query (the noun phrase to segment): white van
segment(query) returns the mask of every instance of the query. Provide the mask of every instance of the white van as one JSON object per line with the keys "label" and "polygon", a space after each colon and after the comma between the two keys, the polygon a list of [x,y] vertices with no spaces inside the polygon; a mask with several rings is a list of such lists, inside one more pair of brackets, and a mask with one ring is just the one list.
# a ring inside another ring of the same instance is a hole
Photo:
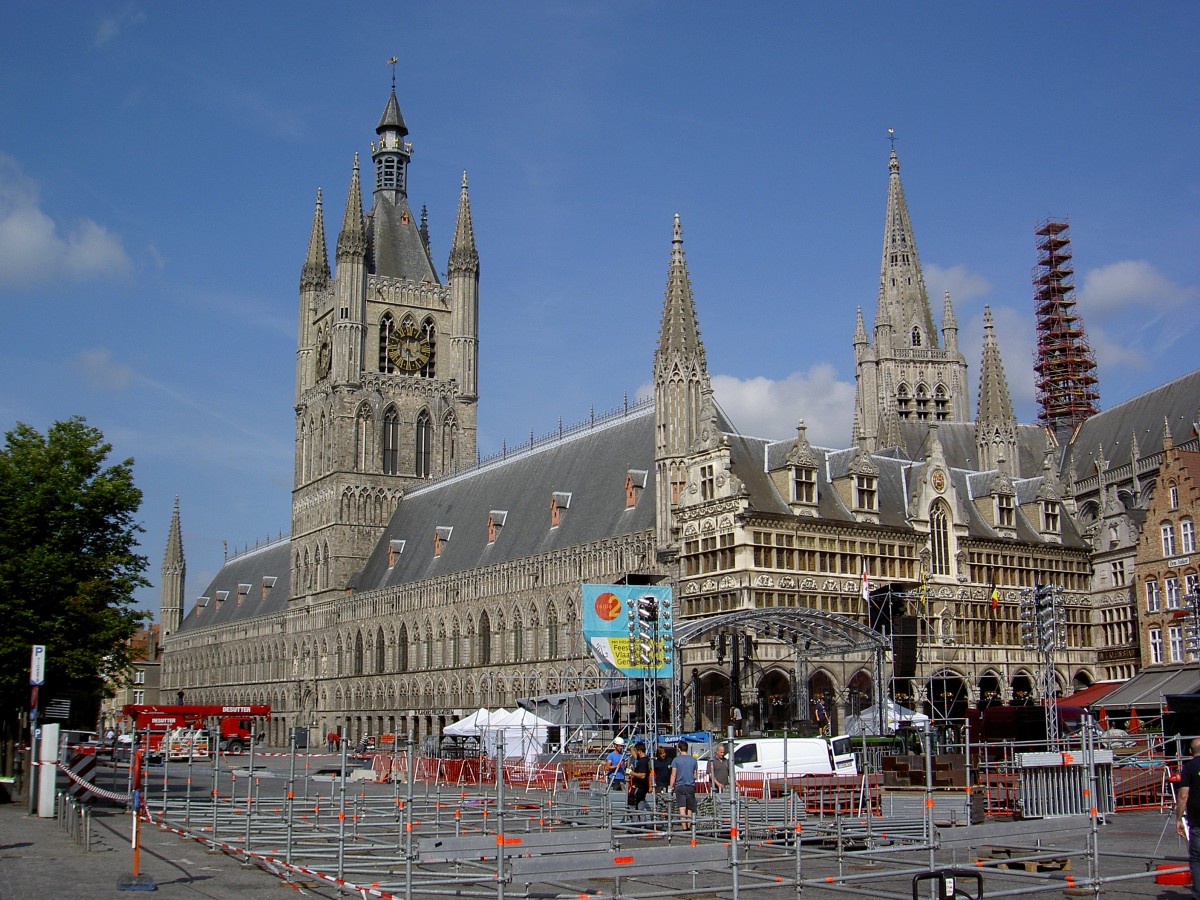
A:
{"label": "white van", "polygon": [[806,775],[858,775],[857,763],[848,736],[843,735],[830,738],[821,737],[807,738],[752,738],[739,740],[734,743],[733,761],[736,777],[750,780],[760,775],[781,776]]}

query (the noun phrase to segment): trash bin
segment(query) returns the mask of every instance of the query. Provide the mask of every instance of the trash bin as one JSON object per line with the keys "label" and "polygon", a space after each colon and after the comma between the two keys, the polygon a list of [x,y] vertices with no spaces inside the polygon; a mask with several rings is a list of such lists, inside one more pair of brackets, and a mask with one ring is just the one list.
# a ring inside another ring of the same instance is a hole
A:
{"label": "trash bin", "polygon": [[292,736],[295,749],[300,750],[307,750],[309,745],[309,729],[305,727],[296,727],[292,729]]}

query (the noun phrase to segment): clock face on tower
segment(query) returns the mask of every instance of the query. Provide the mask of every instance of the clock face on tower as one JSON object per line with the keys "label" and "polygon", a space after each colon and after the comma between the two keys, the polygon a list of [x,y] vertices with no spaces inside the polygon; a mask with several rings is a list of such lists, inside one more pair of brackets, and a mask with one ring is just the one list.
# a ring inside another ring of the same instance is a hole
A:
{"label": "clock face on tower", "polygon": [[388,355],[393,364],[402,371],[415,372],[422,368],[429,360],[431,353],[430,343],[418,327],[410,323],[405,323],[393,333],[388,342]]}

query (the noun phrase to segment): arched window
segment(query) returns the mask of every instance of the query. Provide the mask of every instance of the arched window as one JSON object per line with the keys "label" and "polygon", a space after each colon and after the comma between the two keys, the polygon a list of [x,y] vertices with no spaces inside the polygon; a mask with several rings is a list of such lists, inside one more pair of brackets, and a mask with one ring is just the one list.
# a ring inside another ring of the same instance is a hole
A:
{"label": "arched window", "polygon": [[364,403],[356,412],[354,441],[354,461],[355,471],[368,472],[371,458],[371,444],[372,428],[370,407]]}
{"label": "arched window", "polygon": [[524,630],[523,624],[518,616],[514,616],[512,623],[513,635],[513,661],[518,662],[523,660],[524,652],[523,640]]}
{"label": "arched window", "polygon": [[448,664],[453,667],[457,667],[460,663],[461,656],[460,655],[461,637],[458,623],[456,622],[453,626],[449,648],[450,656]]}
{"label": "arched window", "polygon": [[362,675],[364,672],[364,644],[361,631],[356,633],[353,654],[352,675]]}
{"label": "arched window", "polygon": [[939,421],[946,421],[949,417],[949,404],[948,393],[944,385],[939,384],[935,387],[934,394],[934,407],[935,419]]}
{"label": "arched window", "polygon": [[920,329],[917,327],[912,328],[911,343],[914,348],[922,346],[922,337]]}
{"label": "arched window", "polygon": [[324,556],[325,564],[323,572],[323,580],[320,586],[322,588],[329,588],[331,580],[331,559],[328,542],[326,541],[324,549]]}
{"label": "arched window", "polygon": [[559,624],[556,611],[553,606],[548,610],[547,617],[547,656],[550,660],[559,657]]}
{"label": "arched window", "polygon": [[433,320],[430,316],[422,324],[421,329],[423,336],[428,343],[429,349],[429,356],[427,362],[421,368],[419,372],[420,377],[432,378],[436,377],[437,339],[437,331]]}
{"label": "arched window", "polygon": [[422,410],[416,419],[415,474],[419,477],[429,477],[432,469],[431,462],[432,430],[431,419],[427,411]]}
{"label": "arched window", "polygon": [[477,661],[479,665],[489,665],[491,662],[490,619],[486,611],[480,614],[478,630],[478,656]]}
{"label": "arched window", "polygon": [[931,510],[930,518],[931,530],[931,548],[932,552],[931,569],[933,575],[949,575],[951,556],[949,534],[949,518],[944,504],[938,503]]}
{"label": "arched window", "polygon": [[927,386],[922,383],[917,385],[916,394],[916,418],[921,421],[926,421],[929,417],[929,392]]}
{"label": "arched window", "polygon": [[399,474],[399,453],[400,431],[399,416],[395,408],[389,407],[384,416],[383,421],[382,437],[383,463],[382,469],[384,474]]}
{"label": "arched window", "polygon": [[912,400],[910,388],[907,384],[901,384],[897,391],[897,407],[899,416],[902,420],[906,420],[910,418],[912,414]]}
{"label": "arched window", "polygon": [[341,636],[339,635],[336,646],[336,672],[338,676],[345,674],[344,664],[345,666],[344,651]]}
{"label": "arched window", "polygon": [[452,410],[444,418],[442,424],[441,447],[441,471],[447,473],[457,471],[457,447],[458,427],[456,418]]}
{"label": "arched window", "polygon": [[427,626],[424,637],[424,655],[425,659],[424,666],[427,670],[433,668],[433,639],[432,628]]}
{"label": "arched window", "polygon": [[397,672],[403,673],[408,671],[408,634],[406,626],[402,624],[397,636],[397,642],[396,663],[395,668]]}
{"label": "arched window", "polygon": [[386,650],[384,634],[381,626],[377,631],[375,643],[375,674],[383,674],[386,670],[385,666],[386,658]]}
{"label": "arched window", "polygon": [[390,312],[385,312],[379,323],[379,371],[383,373],[395,373],[395,367],[389,354],[389,345],[392,337],[396,330],[396,326]]}

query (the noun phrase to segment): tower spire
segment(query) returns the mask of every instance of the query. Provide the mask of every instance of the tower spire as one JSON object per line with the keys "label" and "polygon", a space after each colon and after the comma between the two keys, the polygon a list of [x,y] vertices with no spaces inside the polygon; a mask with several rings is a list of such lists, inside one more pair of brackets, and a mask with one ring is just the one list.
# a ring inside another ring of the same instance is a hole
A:
{"label": "tower spire", "polygon": [[1017,424],[994,327],[990,306],[984,306],[984,342],[979,385],[978,413],[976,423],[976,439],[980,469],[987,470],[1004,468],[1009,475],[1016,475],[1018,470]]}
{"label": "tower spire", "polygon": [[720,440],[711,383],[700,333],[684,251],[680,216],[676,214],[673,221],[672,244],[657,347],[654,362],[655,406],[655,439],[658,545],[660,552],[670,553],[678,550],[679,538],[675,522],[675,509],[687,480],[687,459],[695,451],[717,447]]}
{"label": "tower spire", "polygon": [[178,631],[182,621],[186,570],[180,522],[179,499],[177,495],[174,504],[162,566],[162,581],[160,587],[160,622],[163,638]]}
{"label": "tower spire", "polygon": [[877,315],[875,325],[877,330],[883,325],[891,326],[895,348],[936,348],[938,343],[919,259],[911,221],[900,176],[900,166],[893,142],[889,162],[889,187],[886,213]]}
{"label": "tower spire", "polygon": [[461,181],[460,198],[454,236],[449,261],[448,272],[463,271],[478,271],[479,259],[475,243],[468,188],[467,171],[463,171]]}
{"label": "tower spire", "polygon": [[342,224],[337,243],[336,253],[339,260],[347,256],[362,256],[366,250],[366,239],[363,210],[360,177],[359,158],[357,152],[355,155],[350,187],[345,208]]}
{"label": "tower spire", "polygon": [[330,276],[323,216],[323,208],[322,191],[318,189],[306,257],[302,268],[300,290],[320,290],[327,286]]}

